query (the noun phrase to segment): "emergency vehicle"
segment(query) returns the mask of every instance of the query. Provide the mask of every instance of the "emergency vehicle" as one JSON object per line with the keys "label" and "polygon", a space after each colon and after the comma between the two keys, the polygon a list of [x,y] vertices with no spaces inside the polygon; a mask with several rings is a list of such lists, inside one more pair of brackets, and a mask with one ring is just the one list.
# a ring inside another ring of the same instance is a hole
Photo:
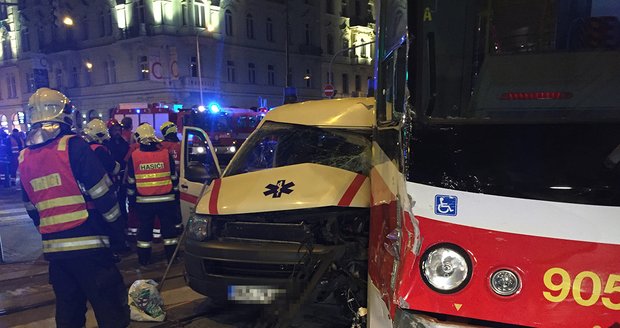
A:
{"label": "emergency vehicle", "polygon": [[465,326],[620,327],[620,186],[617,147],[620,142],[620,44],[619,5],[617,1],[513,0],[414,1],[378,0],[377,125],[373,138],[372,198],[369,258],[369,322],[371,327],[457,327]]}
{"label": "emergency vehicle", "polygon": [[142,123],[148,123],[155,128],[156,134],[158,137],[162,137],[159,128],[164,122],[168,121],[177,122],[177,114],[166,105],[161,103],[120,103],[113,111],[112,118],[116,119],[120,123],[124,117],[130,117],[133,122],[133,132]]}
{"label": "emergency vehicle", "polygon": [[232,158],[241,145],[250,134],[258,125],[268,110],[264,108],[254,110],[241,108],[229,107],[220,107],[217,103],[212,103],[207,106],[180,112],[183,114],[179,118],[179,127],[187,126],[198,127],[207,132],[217,154],[221,165],[225,166]]}
{"label": "emergency vehicle", "polygon": [[[298,305],[311,300],[324,302],[331,294],[350,315],[365,304],[367,264],[366,253],[369,227],[371,136],[374,119],[374,98],[351,98],[332,100],[312,101],[280,106],[267,113],[257,128],[240,148],[224,172],[220,174],[214,147],[205,131],[195,127],[184,128],[180,182],[183,216],[189,218],[184,257],[189,287],[217,302],[236,302],[268,305],[284,299]],[[198,199],[195,209],[189,208]]]}

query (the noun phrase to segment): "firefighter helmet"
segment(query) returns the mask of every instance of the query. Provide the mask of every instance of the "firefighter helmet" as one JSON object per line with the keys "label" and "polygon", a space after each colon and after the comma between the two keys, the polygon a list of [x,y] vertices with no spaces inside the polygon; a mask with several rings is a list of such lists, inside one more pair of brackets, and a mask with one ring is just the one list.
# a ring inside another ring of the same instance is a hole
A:
{"label": "firefighter helmet", "polygon": [[86,136],[88,136],[89,141],[93,141],[101,144],[106,140],[110,139],[110,135],[107,128],[106,124],[100,119],[93,119],[87,124],[83,131]]}
{"label": "firefighter helmet", "polygon": [[39,88],[29,99],[28,106],[30,114],[31,123],[48,122],[56,122],[71,125],[72,123],[71,115],[73,111],[73,107],[67,97],[59,91],[47,88]]}
{"label": "firefighter helmet", "polygon": [[155,131],[153,127],[149,124],[147,123],[146,123],[139,125],[134,134],[135,137],[137,142],[143,144],[147,145],[152,143],[155,142],[159,142],[159,140],[155,135]]}
{"label": "firefighter helmet", "polygon": [[121,127],[121,124],[115,119],[113,118],[108,120],[106,125],[108,129],[110,129],[115,126]]}
{"label": "firefighter helmet", "polygon": [[165,122],[161,125],[160,130],[162,134],[164,137],[169,134],[177,134],[178,130],[177,129],[177,125],[172,122],[169,121]]}

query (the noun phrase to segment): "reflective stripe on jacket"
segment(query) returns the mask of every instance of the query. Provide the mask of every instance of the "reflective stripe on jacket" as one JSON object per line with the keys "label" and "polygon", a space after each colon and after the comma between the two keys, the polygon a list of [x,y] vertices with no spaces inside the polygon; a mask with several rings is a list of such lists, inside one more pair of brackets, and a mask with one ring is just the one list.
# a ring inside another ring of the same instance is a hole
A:
{"label": "reflective stripe on jacket", "polygon": [[138,196],[156,196],[168,194],[172,191],[173,187],[170,170],[171,170],[169,155],[168,151],[164,149],[160,149],[155,151],[143,151],[139,149],[133,152],[132,157],[135,175],[135,180]]}
{"label": "reflective stripe on jacket", "polygon": [[74,136],[64,136],[41,148],[31,149],[27,148],[22,151],[19,157],[19,170],[24,188],[30,200],[40,214],[39,230],[41,234],[53,233],[68,230],[84,223],[88,217],[87,206],[86,202],[71,169],[67,144],[68,140]]}

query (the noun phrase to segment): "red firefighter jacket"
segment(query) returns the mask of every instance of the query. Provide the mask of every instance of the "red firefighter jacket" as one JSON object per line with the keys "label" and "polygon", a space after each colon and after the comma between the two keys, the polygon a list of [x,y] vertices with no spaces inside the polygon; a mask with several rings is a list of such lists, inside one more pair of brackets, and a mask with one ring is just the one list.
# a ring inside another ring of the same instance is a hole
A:
{"label": "red firefighter jacket", "polygon": [[121,215],[114,191],[109,188],[111,182],[105,171],[94,154],[83,140],[69,135],[64,135],[40,145],[30,146],[21,152],[19,158],[19,169],[21,177],[24,202],[28,213],[42,234],[44,255],[46,259],[66,258],[92,252],[103,250],[121,238],[123,229],[121,221],[116,219]]}
{"label": "red firefighter jacket", "polygon": [[175,194],[179,191],[177,186],[178,180],[173,159],[167,150],[159,148],[158,145],[152,145],[151,148],[141,146],[141,148],[133,152],[129,160],[129,168],[127,181],[128,185],[128,196],[135,196],[136,203],[151,203],[173,201],[177,198]]}

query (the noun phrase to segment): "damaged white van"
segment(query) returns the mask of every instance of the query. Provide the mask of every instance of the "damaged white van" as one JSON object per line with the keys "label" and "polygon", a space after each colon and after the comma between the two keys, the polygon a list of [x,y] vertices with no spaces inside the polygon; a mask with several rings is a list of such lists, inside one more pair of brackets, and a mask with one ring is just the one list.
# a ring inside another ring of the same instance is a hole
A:
{"label": "damaged white van", "polygon": [[[359,304],[364,303],[366,289],[370,194],[371,142],[375,100],[371,98],[351,98],[346,99],[311,101],[281,106],[270,111],[246,141],[220,177],[217,161],[204,131],[186,127],[183,141],[181,182],[184,218],[189,216],[185,249],[185,261],[188,283],[191,288],[217,301],[232,301],[246,303],[271,303],[279,297],[292,297],[297,300],[323,300],[334,294],[342,295],[344,304],[352,297],[360,298]],[[208,185],[199,197],[203,185]]]}

